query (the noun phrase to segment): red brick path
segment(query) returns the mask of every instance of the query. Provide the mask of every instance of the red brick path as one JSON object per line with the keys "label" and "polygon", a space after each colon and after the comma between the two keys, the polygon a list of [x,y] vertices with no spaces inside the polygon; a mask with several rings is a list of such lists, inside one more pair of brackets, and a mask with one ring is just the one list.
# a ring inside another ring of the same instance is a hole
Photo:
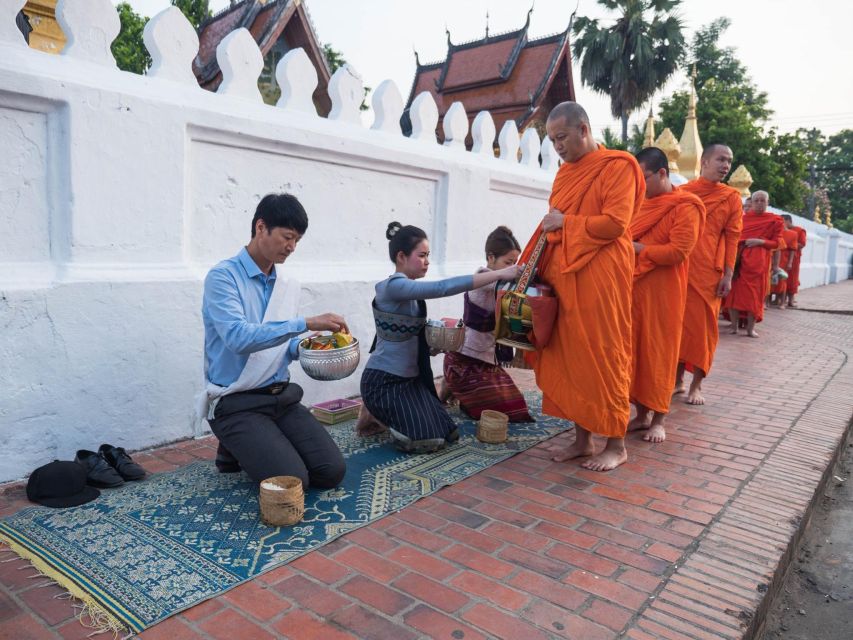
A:
{"label": "red brick path", "polygon": [[[853,320],[846,315],[769,310],[758,340],[724,335],[707,389],[708,404],[701,408],[674,402],[666,444],[653,446],[631,436],[629,463],[609,474],[588,473],[576,464],[553,464],[548,457],[573,437],[567,433],[491,468],[162,623],[141,634],[146,639],[374,638],[400,640],[420,637],[458,639],[611,638],[693,640],[753,637],[807,519],[811,502],[825,480],[853,412]],[[60,599],[61,590],[36,577],[25,561],[0,562],[0,639],[82,638],[91,633],[74,619],[71,601]],[[214,454],[210,438],[185,442],[134,456],[151,471],[165,471]],[[853,282],[801,292],[801,306],[808,307],[811,299],[840,308],[853,291]],[[8,485],[0,499],[0,517],[26,505],[21,485]]]}

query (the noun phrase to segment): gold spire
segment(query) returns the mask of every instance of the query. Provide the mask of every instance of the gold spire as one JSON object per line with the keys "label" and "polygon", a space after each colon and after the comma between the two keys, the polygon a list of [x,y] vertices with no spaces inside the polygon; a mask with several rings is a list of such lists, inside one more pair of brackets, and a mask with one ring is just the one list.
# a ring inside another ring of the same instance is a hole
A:
{"label": "gold spire", "polygon": [[753,182],[753,178],[745,166],[746,165],[740,165],[730,176],[728,180],[728,185],[738,190],[743,197],[749,197],[751,194],[749,188]]}
{"label": "gold spire", "polygon": [[815,207],[814,214],[814,221],[818,223],[821,223],[820,212],[820,205],[816,205]]}
{"label": "gold spire", "polygon": [[689,180],[696,178],[700,173],[701,157],[703,149],[699,135],[696,114],[696,101],[695,80],[697,75],[695,63],[691,75],[691,89],[688,107],[688,112],[680,142],[681,154],[678,160],[679,173]]}
{"label": "gold spire", "polygon": [[654,130],[654,119],[652,107],[650,107],[649,115],[646,122],[643,143],[643,148],[646,148],[654,146],[655,133]]}
{"label": "gold spire", "polygon": [[657,139],[653,145],[663,151],[666,155],[669,162],[669,167],[670,173],[679,173],[677,161],[681,153],[681,149],[678,141],[672,132],[669,128],[665,128]]}

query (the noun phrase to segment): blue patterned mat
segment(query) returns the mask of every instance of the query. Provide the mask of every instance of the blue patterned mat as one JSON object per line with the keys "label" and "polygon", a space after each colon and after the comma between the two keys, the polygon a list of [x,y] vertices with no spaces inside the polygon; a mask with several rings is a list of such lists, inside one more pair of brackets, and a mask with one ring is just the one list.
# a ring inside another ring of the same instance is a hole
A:
{"label": "blue patterned mat", "polygon": [[347,474],[341,486],[332,490],[308,490],[304,520],[294,527],[266,527],[259,519],[256,485],[243,474],[219,474],[211,462],[200,462],[113,490],[106,490],[92,503],[69,509],[29,508],[0,522],[0,535],[16,552],[34,561],[37,567],[95,608],[99,607],[128,629],[139,631],[303,554],[433,492],[461,480],[567,429],[571,423],[541,415],[539,394],[527,394],[536,423],[510,425],[510,439],[502,445],[483,444],[474,438],[475,423],[454,413],[462,435],[457,444],[437,454],[409,456],[396,451],[383,435],[364,439],[354,435],[354,421],[329,428],[347,460]]}

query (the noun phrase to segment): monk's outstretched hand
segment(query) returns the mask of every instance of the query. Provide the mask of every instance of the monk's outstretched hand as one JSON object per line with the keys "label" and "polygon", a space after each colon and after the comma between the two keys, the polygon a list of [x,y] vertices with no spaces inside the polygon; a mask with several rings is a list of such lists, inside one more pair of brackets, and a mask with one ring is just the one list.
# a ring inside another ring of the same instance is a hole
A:
{"label": "monk's outstretched hand", "polygon": [[552,208],[542,221],[543,229],[546,232],[556,231],[562,229],[565,216],[559,209]]}
{"label": "monk's outstretched hand", "polygon": [[731,284],[732,280],[730,276],[724,275],[721,279],[718,285],[716,295],[721,298],[725,298],[730,293],[731,289]]}

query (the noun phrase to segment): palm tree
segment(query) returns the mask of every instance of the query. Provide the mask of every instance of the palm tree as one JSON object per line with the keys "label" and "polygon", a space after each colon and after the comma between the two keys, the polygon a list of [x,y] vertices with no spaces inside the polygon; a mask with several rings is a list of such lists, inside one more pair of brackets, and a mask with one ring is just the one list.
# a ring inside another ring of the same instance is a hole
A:
{"label": "palm tree", "polygon": [[627,144],[629,115],[650,100],[677,69],[685,51],[685,43],[682,31],[683,23],[674,10],[682,0],[597,0],[598,4],[611,11],[617,11],[621,14],[611,27],[602,27],[597,19],[581,17],[576,20],[572,31],[577,38],[573,44],[573,56],[581,61],[581,81],[595,91],[610,96],[612,115],[622,121],[622,141]]}

